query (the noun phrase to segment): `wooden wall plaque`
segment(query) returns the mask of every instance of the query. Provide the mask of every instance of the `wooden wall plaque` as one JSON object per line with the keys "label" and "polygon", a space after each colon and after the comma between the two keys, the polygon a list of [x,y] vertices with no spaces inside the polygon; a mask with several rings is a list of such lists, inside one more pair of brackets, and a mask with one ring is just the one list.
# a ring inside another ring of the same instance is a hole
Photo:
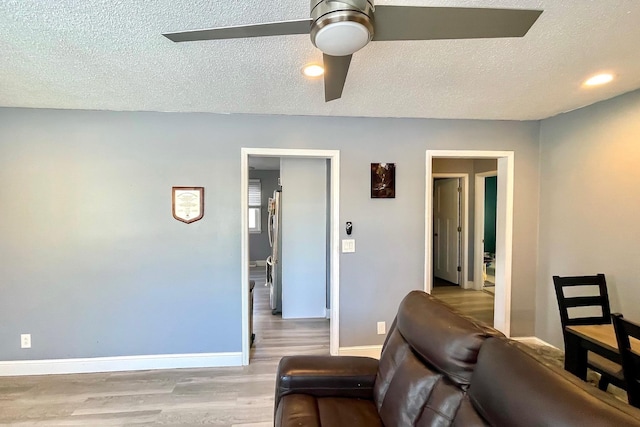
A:
{"label": "wooden wall plaque", "polygon": [[173,217],[177,220],[188,224],[200,220],[204,214],[204,187],[172,187],[172,211]]}

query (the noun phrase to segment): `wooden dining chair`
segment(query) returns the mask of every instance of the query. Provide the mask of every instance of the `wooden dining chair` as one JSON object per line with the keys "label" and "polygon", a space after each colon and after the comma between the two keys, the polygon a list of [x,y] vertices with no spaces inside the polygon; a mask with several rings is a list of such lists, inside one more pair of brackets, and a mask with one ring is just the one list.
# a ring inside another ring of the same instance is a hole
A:
{"label": "wooden dining chair", "polygon": [[612,317],[619,350],[622,358],[622,364],[628,399],[630,405],[640,408],[640,354],[631,349],[631,338],[640,340],[640,324],[635,323],[625,319],[622,314],[614,313]]}
{"label": "wooden dining chair", "polygon": [[[554,285],[559,307],[563,335],[566,348],[567,340],[566,326],[611,324],[611,315],[606,282],[604,273],[593,276],[553,276]],[[599,373],[601,377],[598,386],[602,390],[606,390],[609,384],[613,384],[618,387],[625,389],[624,376],[622,370],[622,366],[593,352],[588,352],[587,367]],[[567,296],[566,289],[587,285],[589,290],[596,289],[598,290],[585,296],[582,291],[579,296]],[[570,308],[591,307],[600,309],[600,315],[580,315]]]}

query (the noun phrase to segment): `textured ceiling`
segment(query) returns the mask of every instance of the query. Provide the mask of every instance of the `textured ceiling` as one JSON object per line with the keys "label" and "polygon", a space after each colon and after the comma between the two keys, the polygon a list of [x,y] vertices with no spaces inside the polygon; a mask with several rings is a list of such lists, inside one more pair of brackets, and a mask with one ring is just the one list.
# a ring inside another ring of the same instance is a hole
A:
{"label": "textured ceiling", "polygon": [[[640,0],[409,0],[379,1],[375,4],[543,9],[544,13],[524,38],[512,39],[391,42],[373,42],[354,55],[342,99],[324,103],[322,80],[307,80],[300,72],[301,65],[322,59],[306,35],[174,44],[162,36],[162,32],[309,17],[309,0],[154,0],[0,0],[0,106],[82,109],[356,116],[502,119],[541,119],[640,88]],[[585,77],[605,69],[613,72],[617,78],[611,85],[586,90],[580,86]]]}

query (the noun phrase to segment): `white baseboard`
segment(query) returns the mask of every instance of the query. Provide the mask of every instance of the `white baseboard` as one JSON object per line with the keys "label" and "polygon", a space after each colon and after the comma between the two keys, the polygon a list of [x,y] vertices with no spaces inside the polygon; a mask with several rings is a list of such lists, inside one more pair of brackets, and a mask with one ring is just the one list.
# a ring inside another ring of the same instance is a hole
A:
{"label": "white baseboard", "polygon": [[534,336],[531,336],[527,337],[511,337],[513,340],[521,342],[525,344],[530,344],[546,346],[547,346],[555,348],[558,348],[554,346],[541,339]]}
{"label": "white baseboard", "polygon": [[369,346],[340,347],[338,353],[339,355],[358,356],[372,357],[378,359],[380,358],[381,353],[382,349],[382,345],[371,345]]}
{"label": "white baseboard", "polygon": [[242,366],[242,352],[230,352],[226,353],[205,353],[129,356],[83,358],[15,361],[0,361],[0,376],[16,376],[87,373],[102,372],[127,371],[186,368],[200,368],[238,366]]}

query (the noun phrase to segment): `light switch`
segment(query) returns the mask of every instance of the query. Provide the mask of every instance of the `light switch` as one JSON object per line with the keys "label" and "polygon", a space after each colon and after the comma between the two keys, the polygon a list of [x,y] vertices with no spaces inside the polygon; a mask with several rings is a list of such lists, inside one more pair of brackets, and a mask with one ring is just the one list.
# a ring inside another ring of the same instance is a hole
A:
{"label": "light switch", "polygon": [[354,253],[355,251],[355,240],[353,239],[343,239],[342,242],[342,253]]}

